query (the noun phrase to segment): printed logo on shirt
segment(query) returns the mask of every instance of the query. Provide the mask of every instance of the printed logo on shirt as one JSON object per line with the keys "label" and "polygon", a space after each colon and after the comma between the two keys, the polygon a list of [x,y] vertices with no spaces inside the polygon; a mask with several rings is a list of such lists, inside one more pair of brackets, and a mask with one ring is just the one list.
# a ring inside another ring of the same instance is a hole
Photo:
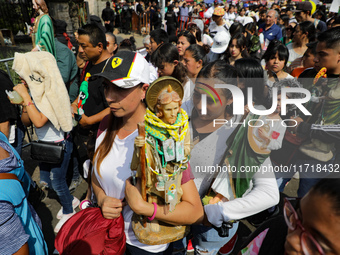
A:
{"label": "printed logo on shirt", "polygon": [[116,68],[122,64],[123,60],[122,58],[116,57],[112,60],[112,68]]}

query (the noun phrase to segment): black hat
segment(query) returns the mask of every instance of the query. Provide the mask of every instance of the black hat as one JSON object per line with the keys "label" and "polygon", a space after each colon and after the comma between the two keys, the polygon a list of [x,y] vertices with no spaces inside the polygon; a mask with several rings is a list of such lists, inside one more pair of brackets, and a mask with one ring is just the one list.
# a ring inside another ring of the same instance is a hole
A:
{"label": "black hat", "polygon": [[307,1],[303,1],[305,2],[298,3],[296,10],[293,10],[293,12],[298,12],[311,11],[313,8],[312,4],[310,3],[312,2]]}

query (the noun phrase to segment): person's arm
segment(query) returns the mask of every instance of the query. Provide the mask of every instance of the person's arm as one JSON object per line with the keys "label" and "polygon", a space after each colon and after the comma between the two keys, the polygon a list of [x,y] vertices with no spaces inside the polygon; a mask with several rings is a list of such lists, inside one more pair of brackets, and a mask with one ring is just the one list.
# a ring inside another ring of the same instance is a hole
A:
{"label": "person's arm", "polygon": [[25,243],[17,252],[12,255],[29,255],[29,248],[28,243]]}
{"label": "person's arm", "polygon": [[30,236],[26,233],[19,217],[15,212],[12,204],[5,202],[0,202],[0,210],[1,214],[0,221],[0,249],[4,254],[29,255],[28,243],[27,243]]}
{"label": "person's arm", "polygon": [[110,113],[110,109],[108,106],[107,108],[96,114],[89,117],[84,114],[82,116],[81,121],[80,119],[79,124],[83,127],[85,127],[98,123],[106,116]]}
{"label": "person's arm", "polygon": [[93,172],[97,170],[94,168],[93,170],[91,183],[93,188],[94,193],[97,199],[98,206],[100,207],[104,218],[109,219],[114,219],[119,217],[121,212],[124,205],[124,204],[121,200],[111,197],[107,196],[98,181],[95,173]]}
{"label": "person's arm", "polygon": [[[278,204],[280,198],[275,176],[273,172],[266,172],[266,174],[263,174],[261,169],[257,172],[255,173],[252,180],[253,182],[253,187],[251,191],[247,194],[242,197],[222,203],[205,205],[204,207],[205,213],[209,222],[216,227],[220,227],[222,223],[232,220],[237,220],[242,219],[255,214],[275,205]],[[269,158],[260,167],[265,166],[268,170],[271,165]]]}
{"label": "person's arm", "polygon": [[31,97],[28,92],[26,86],[23,84],[18,84],[12,89],[15,90],[22,97],[24,101],[23,104],[25,106],[23,112],[22,116],[22,120],[25,125],[28,124],[28,120],[29,120],[36,126],[34,127],[40,128],[44,126],[47,123],[48,119],[44,114],[38,111],[38,110],[32,101]]}
{"label": "person's arm", "polygon": [[0,132],[4,133],[6,137],[10,137],[9,136],[10,122],[8,121],[4,121],[6,122],[1,122],[0,125]]}
{"label": "person's arm", "polygon": [[[166,214],[164,212],[165,206],[157,205],[157,211],[155,217],[155,219],[174,225],[191,225],[203,220],[204,215],[202,206],[200,198],[193,180],[190,180],[181,186],[183,191],[182,200],[178,205],[177,203],[175,210]],[[133,186],[131,183],[131,178],[126,180],[125,193],[125,198],[131,208],[136,214],[151,217],[154,213],[154,205],[143,200],[138,187],[140,187],[140,180],[137,186]]]}

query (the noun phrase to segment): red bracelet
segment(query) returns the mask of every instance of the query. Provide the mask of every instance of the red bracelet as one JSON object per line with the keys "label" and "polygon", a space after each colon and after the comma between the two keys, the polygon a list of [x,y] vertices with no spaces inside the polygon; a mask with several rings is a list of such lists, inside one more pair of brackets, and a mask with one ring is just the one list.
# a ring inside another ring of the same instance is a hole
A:
{"label": "red bracelet", "polygon": [[[83,200],[80,204],[79,206],[80,210],[86,209],[88,206],[89,204],[90,206],[91,202],[90,200]],[[84,209],[83,206],[86,206]]]}
{"label": "red bracelet", "polygon": [[154,212],[152,216],[147,218],[149,219],[147,220],[151,221],[154,220],[155,217],[157,212],[157,205],[154,201],[153,203],[154,207]]}

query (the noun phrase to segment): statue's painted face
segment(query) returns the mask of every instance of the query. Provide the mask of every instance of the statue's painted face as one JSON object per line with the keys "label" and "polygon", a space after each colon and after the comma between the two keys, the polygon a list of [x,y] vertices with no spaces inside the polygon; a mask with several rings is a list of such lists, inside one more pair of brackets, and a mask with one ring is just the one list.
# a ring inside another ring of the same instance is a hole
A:
{"label": "statue's painted face", "polygon": [[177,115],[180,109],[180,107],[179,102],[174,102],[174,101],[168,104],[161,105],[161,109],[159,110],[163,111],[163,116],[160,118],[164,123],[169,124],[173,124],[175,123],[177,119]]}

